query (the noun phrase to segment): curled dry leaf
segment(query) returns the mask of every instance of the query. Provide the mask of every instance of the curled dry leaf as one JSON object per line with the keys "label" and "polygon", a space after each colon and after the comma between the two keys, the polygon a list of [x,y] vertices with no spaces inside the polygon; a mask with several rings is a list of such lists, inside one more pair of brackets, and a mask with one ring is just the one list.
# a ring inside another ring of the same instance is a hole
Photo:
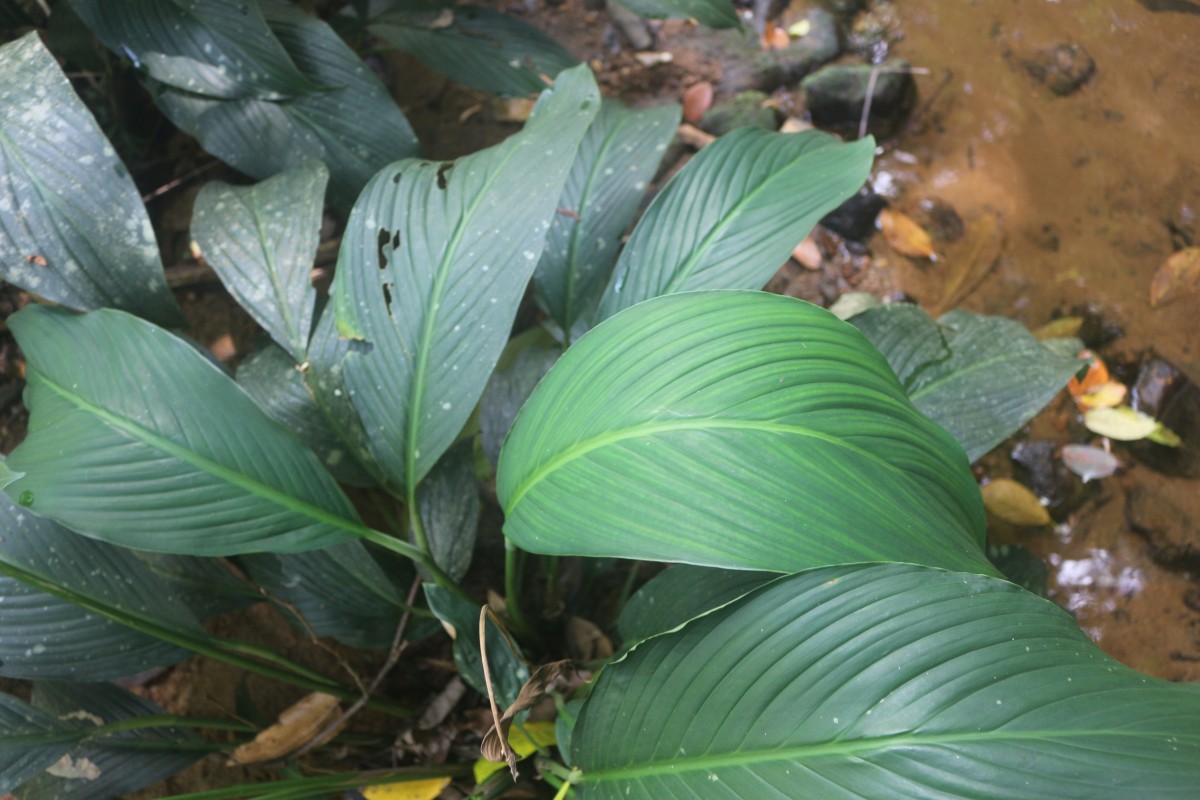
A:
{"label": "curled dry leaf", "polygon": [[891,209],[882,209],[877,219],[877,224],[889,246],[897,252],[903,255],[916,258],[934,258],[935,254],[931,237],[924,229],[909,216]]}
{"label": "curled dry leaf", "polygon": [[[500,729],[507,738],[513,718],[519,713],[530,708],[548,693],[567,683],[574,670],[571,660],[564,660],[546,664],[537,668],[523,686],[516,699],[500,718]],[[499,735],[494,725],[488,731],[481,744],[481,753],[487,761],[502,762],[505,756]],[[520,755],[520,751],[514,745],[513,749]]]}
{"label": "curled dry leaf", "polygon": [[[510,747],[521,760],[540,749],[556,745],[556,723],[552,720],[525,721],[522,725],[513,727],[509,733],[507,740]],[[504,766],[502,762],[490,761],[482,758],[475,762],[473,769],[476,784],[481,783]]]}
{"label": "curled dry leaf", "polygon": [[1186,292],[1195,288],[1200,281],[1200,247],[1189,247],[1176,252],[1165,261],[1156,273],[1152,281],[1150,291],[1150,305],[1155,308],[1175,301]]}
{"label": "curled dry leaf", "polygon": [[822,265],[823,257],[819,247],[812,237],[808,236],[800,243],[796,246],[792,252],[792,257],[805,268],[811,270],[819,270]]}
{"label": "curled dry leaf", "polygon": [[1088,445],[1069,444],[1063,447],[1061,453],[1063,463],[1069,470],[1080,477],[1085,483],[1091,480],[1112,476],[1121,466],[1121,462],[1111,453],[1101,448]]}
{"label": "curled dry leaf", "polygon": [[365,800],[435,800],[452,780],[448,777],[408,781],[394,782],[366,787],[360,790]]}
{"label": "curled dry leaf", "polygon": [[1022,526],[1044,526],[1052,524],[1051,517],[1036,495],[1025,486],[1010,478],[996,478],[981,488],[985,509],[999,519],[1012,524]]}
{"label": "curled dry leaf", "polygon": [[701,81],[689,87],[683,94],[682,100],[683,110],[683,118],[689,123],[698,123],[712,106],[714,95],[713,85],[707,81]]}
{"label": "curled dry leaf", "polygon": [[323,729],[338,712],[339,702],[337,698],[323,693],[315,692],[306,696],[280,714],[276,723],[260,732],[253,740],[238,747],[229,760],[228,765],[246,765],[280,758],[308,744],[319,734],[323,734],[319,744],[330,739],[338,733],[344,725],[327,731]]}

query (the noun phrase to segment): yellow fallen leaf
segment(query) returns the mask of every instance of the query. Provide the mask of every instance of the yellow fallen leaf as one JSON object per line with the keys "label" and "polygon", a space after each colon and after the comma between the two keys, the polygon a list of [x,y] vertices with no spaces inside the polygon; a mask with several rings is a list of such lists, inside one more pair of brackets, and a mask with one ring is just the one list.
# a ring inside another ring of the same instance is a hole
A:
{"label": "yellow fallen leaf", "polygon": [[805,19],[793,24],[787,28],[788,35],[792,38],[801,38],[807,35],[811,32],[811,23],[809,19]]}
{"label": "yellow fallen leaf", "polygon": [[887,243],[894,250],[902,255],[919,258],[933,258],[935,254],[931,237],[925,230],[910,217],[902,213],[884,208],[879,214],[877,221]]}
{"label": "yellow fallen leaf", "polygon": [[1200,280],[1200,247],[1187,247],[1173,254],[1160,267],[1152,280],[1150,291],[1150,307],[1156,307],[1167,304],[1177,299],[1187,291],[1195,288]]}
{"label": "yellow fallen leaf", "polygon": [[[260,732],[253,740],[238,747],[231,756],[228,764],[249,764],[272,760],[286,755],[307,744],[322,732],[338,711],[338,698],[317,691],[306,696],[280,714],[276,723]],[[327,740],[338,732],[340,728],[325,732],[323,739]]]}
{"label": "yellow fallen leaf", "polygon": [[[556,744],[555,722],[551,720],[540,720],[512,726],[508,736],[509,745],[519,758],[525,758],[541,748]],[[490,761],[481,758],[474,763],[474,775],[477,785],[505,767],[504,761]]]}
{"label": "yellow fallen leaf", "polygon": [[395,782],[366,787],[360,790],[365,800],[435,800],[452,780],[448,777],[408,781]]}
{"label": "yellow fallen leaf", "polygon": [[1120,405],[1124,400],[1128,392],[1127,386],[1117,381],[1108,380],[1095,386],[1076,398],[1077,404],[1084,409],[1110,408]]}
{"label": "yellow fallen leaf", "polygon": [[1009,478],[997,478],[984,485],[981,490],[985,507],[987,511],[1003,521],[1022,526],[1043,526],[1053,524],[1050,515],[1034,493],[1023,485]]}
{"label": "yellow fallen leaf", "polygon": [[1170,447],[1180,447],[1182,444],[1182,438],[1176,433],[1159,422],[1154,431],[1147,435],[1147,439],[1159,444]]}
{"label": "yellow fallen leaf", "polygon": [[1038,340],[1042,340],[1077,336],[1081,330],[1085,320],[1078,316],[1067,316],[1050,321],[1037,330],[1034,334]]}
{"label": "yellow fallen leaf", "polygon": [[1110,408],[1098,408],[1087,411],[1084,415],[1084,424],[1090,431],[1105,437],[1122,441],[1133,441],[1147,438],[1161,426],[1153,417],[1135,410],[1128,406],[1118,406]]}

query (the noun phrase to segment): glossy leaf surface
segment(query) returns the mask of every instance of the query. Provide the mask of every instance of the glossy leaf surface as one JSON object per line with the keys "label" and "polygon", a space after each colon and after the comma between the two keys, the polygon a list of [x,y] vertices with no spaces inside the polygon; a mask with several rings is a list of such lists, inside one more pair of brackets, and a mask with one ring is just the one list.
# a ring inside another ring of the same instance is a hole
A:
{"label": "glossy leaf surface", "polygon": [[313,161],[297,165],[252,187],[236,187],[216,181],[207,183],[196,197],[191,233],[206,260],[239,303],[298,363],[303,361],[311,328],[316,294],[310,278],[318,243],[328,171],[322,163]]}
{"label": "glossy leaf surface", "polygon": [[35,32],[0,47],[0,278],[51,301],[78,309],[118,307],[166,324],[180,321],[178,308],[166,285],[154,232],[136,186],[92,116]]}
{"label": "glossy leaf surface", "polygon": [[778,578],[777,573],[719,569],[680,564],[669,567],[650,580],[633,595],[622,610],[618,623],[624,647],[628,648],[643,640],[674,629],[700,616],[742,597],[765,583]]}
{"label": "glossy leaf surface", "polygon": [[[442,588],[427,582],[423,587],[430,609],[441,621],[454,629],[454,658],[460,677],[470,686],[482,695],[487,696],[487,687],[483,675],[479,635],[480,608]],[[502,709],[516,701],[522,687],[530,676],[530,671],[520,652],[497,626],[491,618],[486,621],[488,659],[497,702]]]}
{"label": "glossy leaf surface", "polygon": [[5,693],[0,693],[0,791],[6,792],[10,791],[53,764],[70,750],[74,737],[70,734],[59,736],[65,726],[61,721]]}
{"label": "glossy leaf surface", "polygon": [[282,0],[264,0],[260,4],[271,30],[303,73],[322,88],[282,102],[259,98],[223,99],[202,96],[161,85],[151,87],[157,104],[176,126],[196,137],[206,150],[249,176],[263,180],[293,165],[316,158],[325,162],[330,171],[330,201],[348,209],[373,173],[395,160],[417,155],[417,143],[408,121],[373,72],[327,24]]}
{"label": "glossy leaf surface", "polygon": [[615,100],[606,99],[582,142],[551,224],[545,248],[535,274],[536,299],[566,333],[571,331],[577,320],[590,313],[612,269],[625,232],[629,226],[680,120],[681,109],[676,103],[643,110],[632,110]]}
{"label": "glossy leaf surface", "polygon": [[103,43],[116,54],[126,57],[155,80],[187,92],[221,98],[284,98],[319,89],[304,77],[269,28],[255,0],[71,0],[72,7]]}
{"label": "glossy leaf surface", "polygon": [[603,323],[570,348],[537,387],[509,433],[498,468],[497,492],[507,517],[505,532],[517,545],[534,552],[650,559],[740,569],[784,572],[837,563],[894,559],[954,568],[991,570],[982,556],[983,512],[977,486],[955,441],[911,406],[885,360],[850,326],[804,301],[759,292],[699,292],[655,298]]}
{"label": "glossy leaf surface", "polygon": [[562,354],[563,348],[542,328],[535,328],[513,337],[503,353],[488,383],[479,405],[480,437],[482,449],[493,467],[498,461],[502,444],[517,414],[539,381]]}
{"label": "glossy leaf surface", "polygon": [[478,479],[475,474],[473,441],[468,440],[451,447],[418,488],[418,502],[430,550],[435,562],[456,581],[461,580],[469,568],[474,552],[481,507]]}
{"label": "glossy leaf surface", "polygon": [[820,569],[784,578],[671,634],[649,640],[601,674],[572,736],[574,761],[584,773],[577,790],[584,799],[636,797],[721,798],[991,798],[995,800],[1191,798],[1200,782],[1200,687],[1171,684],[1141,675],[1103,654],[1061,609],[1005,581],[900,564]]}
{"label": "glossy leaf surface", "polygon": [[658,196],[636,227],[620,257],[596,313],[597,322],[645,299],[668,293],[705,289],[760,289],[777,270],[818,220],[859,189],[868,174],[875,146],[871,137],[846,145],[834,137],[814,130],[796,134],[773,133],[754,128],[736,129],[700,151]]}
{"label": "glossy leaf surface", "polygon": [[850,319],[887,358],[916,407],[955,436],[973,462],[1012,434],[1039,412],[1080,368],[1080,360],[1053,352],[1019,323],[1004,318],[983,316],[960,310],[949,311],[936,322],[915,305],[901,304],[875,307]]}
{"label": "glossy leaf surface", "polygon": [[508,337],[514,315],[539,256],[577,146],[599,106],[598,90],[586,66],[564,72],[540,101],[524,130],[501,144],[453,162],[405,161],[387,168],[367,185],[346,227],[333,291],[339,333],[365,345],[347,352],[340,366],[345,388],[367,431],[367,446],[392,483],[411,491],[449,446],[471,414]]}
{"label": "glossy leaf surface", "polygon": [[421,2],[402,2],[370,22],[369,32],[393,47],[409,53],[434,71],[475,89],[504,95],[526,95],[543,90],[547,86],[543,75],[552,80],[562,71],[578,63],[562,46],[539,30],[513,17],[480,6]]}
{"label": "glossy leaf surface", "polygon": [[45,307],[28,307],[10,318],[9,323],[29,362],[25,401],[31,412],[28,438],[8,457],[7,470],[24,474],[5,490],[16,502],[90,536],[139,549],[195,555],[225,555],[268,550],[285,552],[313,549],[352,539],[365,532],[351,504],[311,451],[269,417],[230,379],[190,345],[157,327],[119,311],[105,310],[80,315]]}

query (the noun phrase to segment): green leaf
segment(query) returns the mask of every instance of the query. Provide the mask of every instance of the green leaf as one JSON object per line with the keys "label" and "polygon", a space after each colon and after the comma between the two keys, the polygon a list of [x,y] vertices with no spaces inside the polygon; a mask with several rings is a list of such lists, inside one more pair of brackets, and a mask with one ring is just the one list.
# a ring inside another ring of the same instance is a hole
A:
{"label": "green leaf", "polygon": [[372,20],[368,27],[370,33],[395,48],[409,53],[434,71],[475,89],[503,95],[526,95],[546,89],[544,76],[553,80],[561,71],[579,63],[563,47],[538,29],[505,14],[479,6],[410,0],[398,4]]}
{"label": "green leaf", "polygon": [[280,346],[291,352],[297,363],[303,361],[311,329],[316,293],[310,278],[318,245],[325,191],[329,173],[323,164],[312,160],[290,168],[272,178],[250,187],[235,187],[215,181],[205,185],[196,198],[191,234],[207,261],[237,300]]}
{"label": "green leaf", "polygon": [[0,597],[4,597],[0,617],[0,675],[19,678],[110,679],[131,675],[148,668],[172,664],[186,657],[187,652],[113,621],[96,612],[16,580],[32,576],[65,588],[71,593],[136,616],[151,618],[162,627],[203,635],[203,628],[176,589],[128,550],[79,536],[0,497],[0,573],[16,576],[0,578]]}
{"label": "green leaf", "polygon": [[383,171],[367,185],[346,226],[333,290],[338,330],[343,336],[364,341],[365,347],[347,352],[341,365],[346,391],[371,435],[366,444],[393,484],[411,491],[453,441],[471,413],[506,342],[517,309],[536,264],[578,144],[599,106],[598,90],[586,66],[564,71],[538,104],[525,129],[499,145],[452,162],[404,161]]}
{"label": "green leaf", "polygon": [[1019,323],[999,317],[987,317],[960,310],[948,311],[936,323],[915,305],[901,304],[873,308],[849,319],[887,358],[916,407],[956,437],[974,462],[1034,417],[1065,385],[1079,367],[1078,360],[1050,351]]}
{"label": "green leaf", "polygon": [[[154,727],[125,732],[84,741],[71,749],[71,765],[82,777],[71,778],[44,772],[22,787],[18,793],[22,800],[97,800],[127,795],[184,769],[217,746],[205,744],[197,735],[183,729]],[[89,728],[97,724],[109,724],[138,717],[161,715],[163,711],[153,703],[111,684],[38,683],[34,687],[33,706],[61,720],[69,720],[86,736]]]}
{"label": "green leaf", "polygon": [[194,555],[225,555],[262,551],[291,552],[318,548],[372,533],[361,524],[352,505],[314,455],[289,432],[265,415],[245,392],[189,344],[148,323],[118,311],[104,310],[81,315],[34,305],[9,318],[9,324],[29,361],[26,400],[31,412],[28,437],[8,458],[11,469],[28,473],[5,489],[19,503],[89,536],[140,549]]}
{"label": "green leaf", "polygon": [[[460,677],[470,686],[482,695],[487,696],[487,689],[483,674],[479,643],[479,620],[481,608],[438,586],[426,583],[423,588],[431,611],[444,623],[453,628],[453,652]],[[530,671],[522,655],[509,638],[489,618],[486,623],[488,658],[497,704],[504,709],[515,701],[523,685],[530,678]]]}
{"label": "green leaf", "polygon": [[841,563],[890,559],[991,573],[982,552],[984,519],[980,495],[961,448],[910,404],[886,362],[855,329],[823,310],[799,300],[757,292],[696,292],[657,298],[631,308],[583,336],[547,374],[517,418],[500,458],[496,493],[506,513],[505,533],[520,547],[539,553],[611,556],[780,572]]}
{"label": "green leaf", "polygon": [[255,179],[265,179],[293,165],[316,158],[325,162],[330,171],[330,202],[348,208],[371,176],[391,161],[416,155],[418,145],[406,118],[369,68],[325,23],[281,0],[264,0],[259,4],[271,29],[303,73],[326,89],[279,102],[257,98],[225,100],[197,95],[159,84],[151,87],[157,104],[176,126],[196,137],[207,151]]}
{"label": "green leaf", "polygon": [[129,58],[137,69],[144,69],[152,79],[190,93],[228,99],[245,98],[283,99],[319,89],[304,76],[269,29],[256,0],[71,0],[72,7],[103,43],[115,53]]}
{"label": "green leaf", "polygon": [[70,750],[72,743],[79,736],[68,730],[66,725],[52,716],[38,710],[0,691],[0,792],[9,792],[57,761]]}
{"label": "green leaf", "polygon": [[0,212],[0,278],[51,301],[77,309],[119,307],[166,324],[177,324],[182,317],[167,287],[154,232],[137,189],[105,136],[35,32],[0,47]]}
{"label": "green leaf", "polygon": [[574,729],[572,762],[584,773],[576,790],[584,800],[633,797],[714,798],[993,798],[997,800],[1193,798],[1200,783],[1200,687],[1171,684],[1141,675],[1103,654],[1061,609],[1005,581],[900,564],[821,569],[784,578],[675,632],[646,642],[602,673]]}
{"label": "green leaf", "polygon": [[[339,482],[356,486],[371,486],[376,482],[354,459],[350,447],[341,440],[333,427],[334,423],[314,399],[294,358],[278,346],[271,344],[253,353],[238,365],[237,381],[266,413],[298,437],[316,453],[324,465]],[[319,368],[310,363],[306,372],[310,373]]]}
{"label": "green leaf", "polygon": [[659,194],[639,222],[618,261],[595,316],[596,322],[643,300],[663,294],[700,289],[760,289],[820,218],[858,190],[869,173],[875,145],[871,137],[845,145],[834,137],[817,131],[783,134],[748,128],[735,130],[702,150]]}
{"label": "green leaf", "polygon": [[467,572],[473,555],[481,508],[478,481],[475,474],[473,441],[467,440],[457,444],[446,453],[418,488],[418,503],[430,550],[435,562],[455,581],[459,581]]}
{"label": "green leaf", "polygon": [[493,467],[498,461],[502,444],[517,414],[532,392],[535,386],[562,354],[563,349],[542,327],[535,327],[512,338],[502,354],[481,398],[479,406],[480,436],[482,449]]}
{"label": "green leaf", "polygon": [[648,582],[631,597],[621,612],[618,624],[624,647],[629,648],[646,639],[680,627],[694,619],[742,597],[765,583],[778,578],[778,573],[720,569],[679,564],[671,566]]}
{"label": "green leaf", "polygon": [[566,333],[571,331],[577,320],[590,314],[612,269],[622,240],[675,132],[682,110],[674,103],[643,110],[630,110],[616,100],[605,99],[597,116],[586,133],[558,204],[559,210],[552,221],[545,248],[535,274],[536,300]]}
{"label": "green leaf", "polygon": [[[389,648],[402,613],[401,599],[392,582],[360,542],[346,542],[322,550],[289,554],[259,554],[241,557],[240,562],[255,582],[264,588],[272,599],[286,603],[280,610],[288,617],[295,609],[317,636],[330,636],[352,647],[367,648]],[[404,574],[392,576],[400,583],[412,580],[412,567],[406,564]]]}
{"label": "green leaf", "polygon": [[713,28],[723,28],[740,27],[740,21],[733,3],[728,0],[621,0],[621,4],[626,6],[641,16],[649,18],[692,18],[703,24]]}

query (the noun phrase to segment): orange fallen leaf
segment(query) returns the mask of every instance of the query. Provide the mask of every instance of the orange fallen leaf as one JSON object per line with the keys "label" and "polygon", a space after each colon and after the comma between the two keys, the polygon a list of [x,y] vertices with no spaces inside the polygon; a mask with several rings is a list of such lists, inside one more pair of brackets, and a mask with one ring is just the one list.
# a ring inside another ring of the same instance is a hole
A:
{"label": "orange fallen leaf", "polygon": [[935,254],[931,237],[923,228],[910,217],[902,213],[888,209],[883,209],[876,220],[890,248],[903,255],[918,258],[934,258]]}
{"label": "orange fallen leaf", "polygon": [[1176,300],[1186,292],[1195,288],[1200,280],[1200,247],[1189,247],[1176,252],[1165,261],[1156,273],[1152,281],[1150,291],[1150,306],[1156,308]]}
{"label": "orange fallen leaf", "polygon": [[686,121],[693,123],[698,123],[712,106],[714,95],[713,85],[707,81],[701,81],[689,87],[684,93],[682,98],[683,108],[683,116]]}
{"label": "orange fallen leaf", "polygon": [[1090,351],[1085,349],[1079,352],[1078,357],[1090,361],[1088,369],[1082,381],[1073,376],[1068,382],[1067,387],[1070,396],[1075,400],[1078,407],[1080,397],[1111,381],[1108,369],[1102,359]]}
{"label": "orange fallen leaf", "polygon": [[805,268],[811,270],[818,270],[822,267],[823,257],[819,247],[812,237],[808,236],[793,249],[792,253],[792,257]]}
{"label": "orange fallen leaf", "polygon": [[987,511],[996,517],[1011,524],[1023,526],[1044,526],[1052,524],[1052,520],[1048,512],[1034,493],[1023,485],[1009,478],[995,478],[981,488],[984,505]]}
{"label": "orange fallen leaf", "polygon": [[[338,711],[338,698],[314,691],[282,712],[276,723],[260,732],[253,740],[238,747],[231,755],[228,765],[246,765],[280,758],[306,745],[319,735]],[[334,729],[324,733],[323,740],[331,739],[340,729]]]}
{"label": "orange fallen leaf", "polygon": [[787,30],[779,26],[773,22],[767,22],[764,31],[762,38],[762,45],[764,50],[781,49],[787,48],[791,42],[791,38],[788,34]]}

